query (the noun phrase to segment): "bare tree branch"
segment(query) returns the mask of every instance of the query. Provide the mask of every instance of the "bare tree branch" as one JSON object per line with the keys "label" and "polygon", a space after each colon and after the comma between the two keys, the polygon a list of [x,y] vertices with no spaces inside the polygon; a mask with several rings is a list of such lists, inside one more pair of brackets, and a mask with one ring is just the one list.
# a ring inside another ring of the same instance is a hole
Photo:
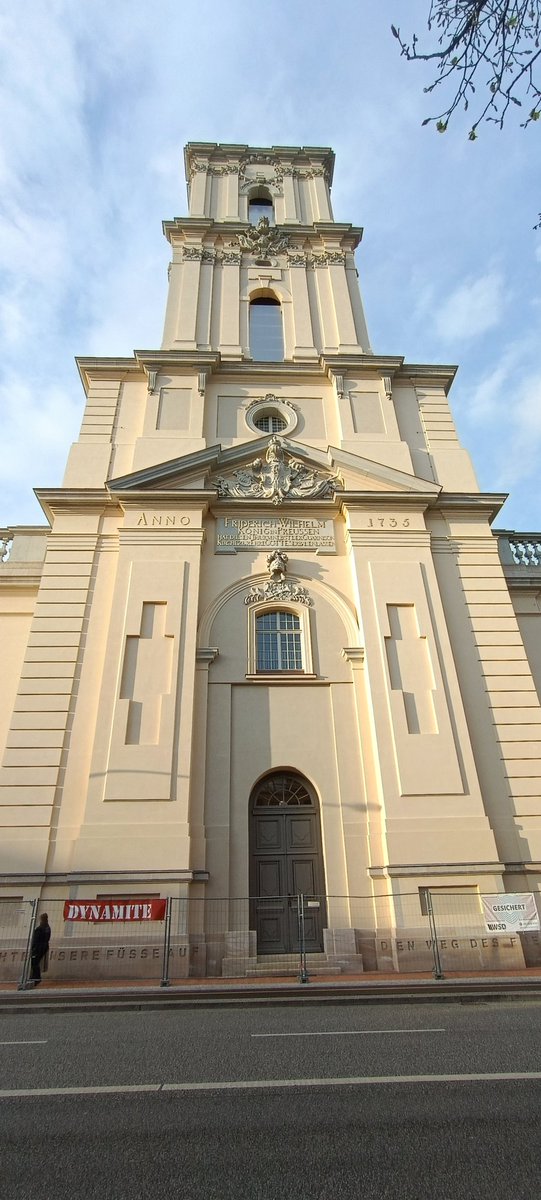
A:
{"label": "bare tree branch", "polygon": [[[533,68],[539,69],[541,54],[541,0],[430,0],[427,22],[428,34],[436,38],[436,45],[422,50],[416,33],[408,41],[394,25],[390,28],[399,43],[402,55],[409,61],[435,62],[436,78],[423,90],[429,95],[441,87],[450,97],[440,112],[425,118],[422,125],[434,124],[439,133],[444,133],[457,107],[469,112],[470,104],[477,104],[477,113],[468,133],[470,141],[477,140],[479,127],[485,120],[495,123],[502,129],[511,105],[521,109],[531,106],[520,125],[524,128],[541,119],[541,89]],[[541,228],[541,214],[535,228]]]}
{"label": "bare tree branch", "polygon": [[541,0],[430,0],[427,31],[436,35],[438,46],[422,50],[416,33],[408,41],[394,25],[391,30],[399,43],[402,55],[410,61],[434,61],[437,66],[437,78],[424,90],[429,94],[449,81],[455,92],[442,111],[425,119],[425,124],[435,122],[439,132],[444,131],[451,116],[461,104],[466,112],[476,93],[476,87],[480,89],[479,112],[468,133],[472,141],[477,135],[476,130],[483,120],[491,120],[502,126],[510,104],[520,107],[529,99],[532,106],[522,125],[541,119],[541,90],[533,71],[541,57]]}

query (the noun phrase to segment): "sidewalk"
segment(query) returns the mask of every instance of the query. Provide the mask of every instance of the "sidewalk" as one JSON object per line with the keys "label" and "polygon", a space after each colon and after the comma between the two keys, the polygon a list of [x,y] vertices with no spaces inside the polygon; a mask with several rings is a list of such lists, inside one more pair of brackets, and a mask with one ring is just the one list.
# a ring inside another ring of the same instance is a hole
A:
{"label": "sidewalk", "polygon": [[497,976],[486,973],[448,972],[443,979],[435,980],[430,973],[366,973],[356,976],[319,976],[302,984],[297,978],[269,976],[254,980],[214,978],[175,980],[163,988],[158,980],[58,981],[43,980],[39,987],[19,992],[17,982],[0,982],[0,1011],[22,1011],[39,1008],[76,1009],[100,1008],[169,1007],[201,1005],[296,1003],[327,1000],[331,1002],[416,1001],[453,1000],[464,1001],[531,998],[541,1001],[541,966],[520,971],[502,971]]}

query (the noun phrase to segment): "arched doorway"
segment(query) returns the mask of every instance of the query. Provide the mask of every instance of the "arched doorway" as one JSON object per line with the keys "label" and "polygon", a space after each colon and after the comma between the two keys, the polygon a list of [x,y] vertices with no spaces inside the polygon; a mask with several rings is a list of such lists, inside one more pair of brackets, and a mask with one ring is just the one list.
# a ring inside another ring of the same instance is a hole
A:
{"label": "arched doorway", "polygon": [[250,800],[250,894],[252,898],[251,926],[257,929],[257,948],[259,954],[274,954],[294,952],[299,949],[298,911],[297,896],[302,893],[307,899],[305,907],[305,935],[307,952],[317,952],[323,950],[323,930],[326,924],[325,881],[321,839],[319,807],[315,796],[302,776],[294,772],[280,771],[265,776],[254,788]]}

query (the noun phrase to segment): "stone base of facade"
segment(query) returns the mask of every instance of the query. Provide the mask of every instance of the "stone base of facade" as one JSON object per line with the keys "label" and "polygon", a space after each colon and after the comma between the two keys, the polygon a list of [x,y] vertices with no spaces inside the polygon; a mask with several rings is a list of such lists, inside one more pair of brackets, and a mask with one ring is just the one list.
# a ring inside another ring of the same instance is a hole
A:
{"label": "stone base of facade", "polygon": [[[358,975],[362,973],[433,973],[438,962],[443,972],[513,971],[541,965],[541,933],[494,936],[475,930],[437,937],[437,954],[432,940],[425,929],[382,930],[340,929],[325,929],[323,953],[307,954],[308,975]],[[113,937],[95,936],[58,939],[51,946],[47,979],[51,981],[103,982],[120,980],[161,980],[164,975],[164,941],[159,939],[145,941],[140,937],[121,937],[116,929]],[[267,976],[297,976],[299,971],[299,954],[257,955],[256,931],[230,931],[217,935],[193,934],[171,937],[166,975],[171,982],[191,978],[255,979]],[[18,939],[0,941],[0,981],[17,982],[23,972],[27,940]]]}

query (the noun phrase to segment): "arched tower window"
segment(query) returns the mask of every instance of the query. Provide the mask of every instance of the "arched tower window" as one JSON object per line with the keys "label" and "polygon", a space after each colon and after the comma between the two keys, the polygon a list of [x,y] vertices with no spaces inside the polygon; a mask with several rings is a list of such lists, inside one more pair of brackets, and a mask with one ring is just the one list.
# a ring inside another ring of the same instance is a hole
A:
{"label": "arched tower window", "polygon": [[250,303],[250,349],[251,357],[257,361],[282,361],[284,357],[284,347],[281,306],[273,296],[255,297]]}
{"label": "arched tower window", "polygon": [[267,190],[260,188],[250,196],[248,204],[248,219],[252,225],[257,226],[261,217],[266,216],[271,226],[275,224],[273,200]]}

